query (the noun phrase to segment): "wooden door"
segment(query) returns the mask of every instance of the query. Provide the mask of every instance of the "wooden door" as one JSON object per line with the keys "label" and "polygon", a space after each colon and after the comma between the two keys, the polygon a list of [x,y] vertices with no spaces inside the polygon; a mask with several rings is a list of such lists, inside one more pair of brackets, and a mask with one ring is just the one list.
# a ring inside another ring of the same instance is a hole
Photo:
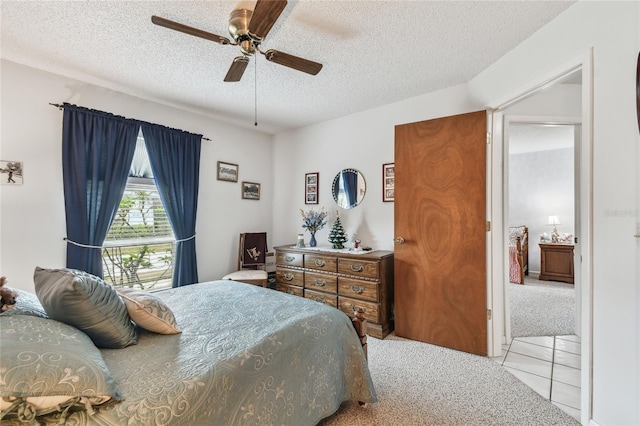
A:
{"label": "wooden door", "polygon": [[486,111],[455,116],[396,126],[395,131],[395,327],[396,335],[480,355],[487,355],[486,237]]}

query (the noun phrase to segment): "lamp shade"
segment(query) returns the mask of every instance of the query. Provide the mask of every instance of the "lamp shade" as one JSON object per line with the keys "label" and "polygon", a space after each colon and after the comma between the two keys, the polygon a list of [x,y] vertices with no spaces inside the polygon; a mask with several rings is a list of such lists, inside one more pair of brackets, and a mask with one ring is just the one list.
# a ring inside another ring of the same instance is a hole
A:
{"label": "lamp shade", "polygon": [[549,216],[548,219],[548,225],[559,225],[560,223],[558,217],[559,216]]}

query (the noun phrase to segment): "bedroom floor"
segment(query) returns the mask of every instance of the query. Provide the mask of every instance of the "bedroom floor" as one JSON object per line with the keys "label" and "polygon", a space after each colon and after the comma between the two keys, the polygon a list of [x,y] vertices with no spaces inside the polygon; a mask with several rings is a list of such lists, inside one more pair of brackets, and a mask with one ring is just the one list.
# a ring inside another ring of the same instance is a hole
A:
{"label": "bedroom floor", "polygon": [[574,335],[564,336],[519,337],[512,340],[510,344],[503,345],[502,356],[493,359],[519,379],[545,398],[580,422],[580,369],[581,365],[580,338]]}

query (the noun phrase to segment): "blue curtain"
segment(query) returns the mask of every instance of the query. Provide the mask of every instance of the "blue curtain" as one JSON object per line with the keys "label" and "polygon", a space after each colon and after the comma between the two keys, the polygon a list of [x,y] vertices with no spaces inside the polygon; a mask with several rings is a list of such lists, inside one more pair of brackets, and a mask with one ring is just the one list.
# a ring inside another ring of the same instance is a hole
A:
{"label": "blue curtain", "polygon": [[356,173],[346,170],[342,170],[342,176],[343,184],[348,204],[351,207],[355,206],[357,199],[358,183],[357,181],[358,177]]}
{"label": "blue curtain", "polygon": [[195,236],[196,214],[198,197],[201,142],[202,136],[182,131],[148,123],[141,123],[142,130],[156,184],[176,238],[176,251],[174,257],[173,288],[198,282]]}
{"label": "blue curtain", "polygon": [[101,248],[122,197],[135,149],[139,126],[138,122],[106,113],[64,103],[63,120],[63,178],[67,233],[67,267],[84,271],[102,277],[103,275]]}

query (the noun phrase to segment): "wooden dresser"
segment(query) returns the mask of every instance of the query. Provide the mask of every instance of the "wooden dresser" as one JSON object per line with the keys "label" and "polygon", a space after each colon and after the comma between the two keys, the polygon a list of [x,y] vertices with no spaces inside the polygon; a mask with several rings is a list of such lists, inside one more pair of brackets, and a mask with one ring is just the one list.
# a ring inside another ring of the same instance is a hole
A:
{"label": "wooden dresser", "polygon": [[381,339],[388,335],[393,329],[392,311],[394,290],[393,283],[393,251],[373,251],[360,254],[352,254],[296,248],[292,245],[276,247],[276,289],[285,292],[328,304],[341,310],[353,318],[355,309],[362,308],[368,323],[368,334]]}
{"label": "wooden dresser", "polygon": [[541,263],[541,269],[539,277],[540,280],[546,280],[561,281],[574,284],[574,244],[546,244],[540,243]]}

